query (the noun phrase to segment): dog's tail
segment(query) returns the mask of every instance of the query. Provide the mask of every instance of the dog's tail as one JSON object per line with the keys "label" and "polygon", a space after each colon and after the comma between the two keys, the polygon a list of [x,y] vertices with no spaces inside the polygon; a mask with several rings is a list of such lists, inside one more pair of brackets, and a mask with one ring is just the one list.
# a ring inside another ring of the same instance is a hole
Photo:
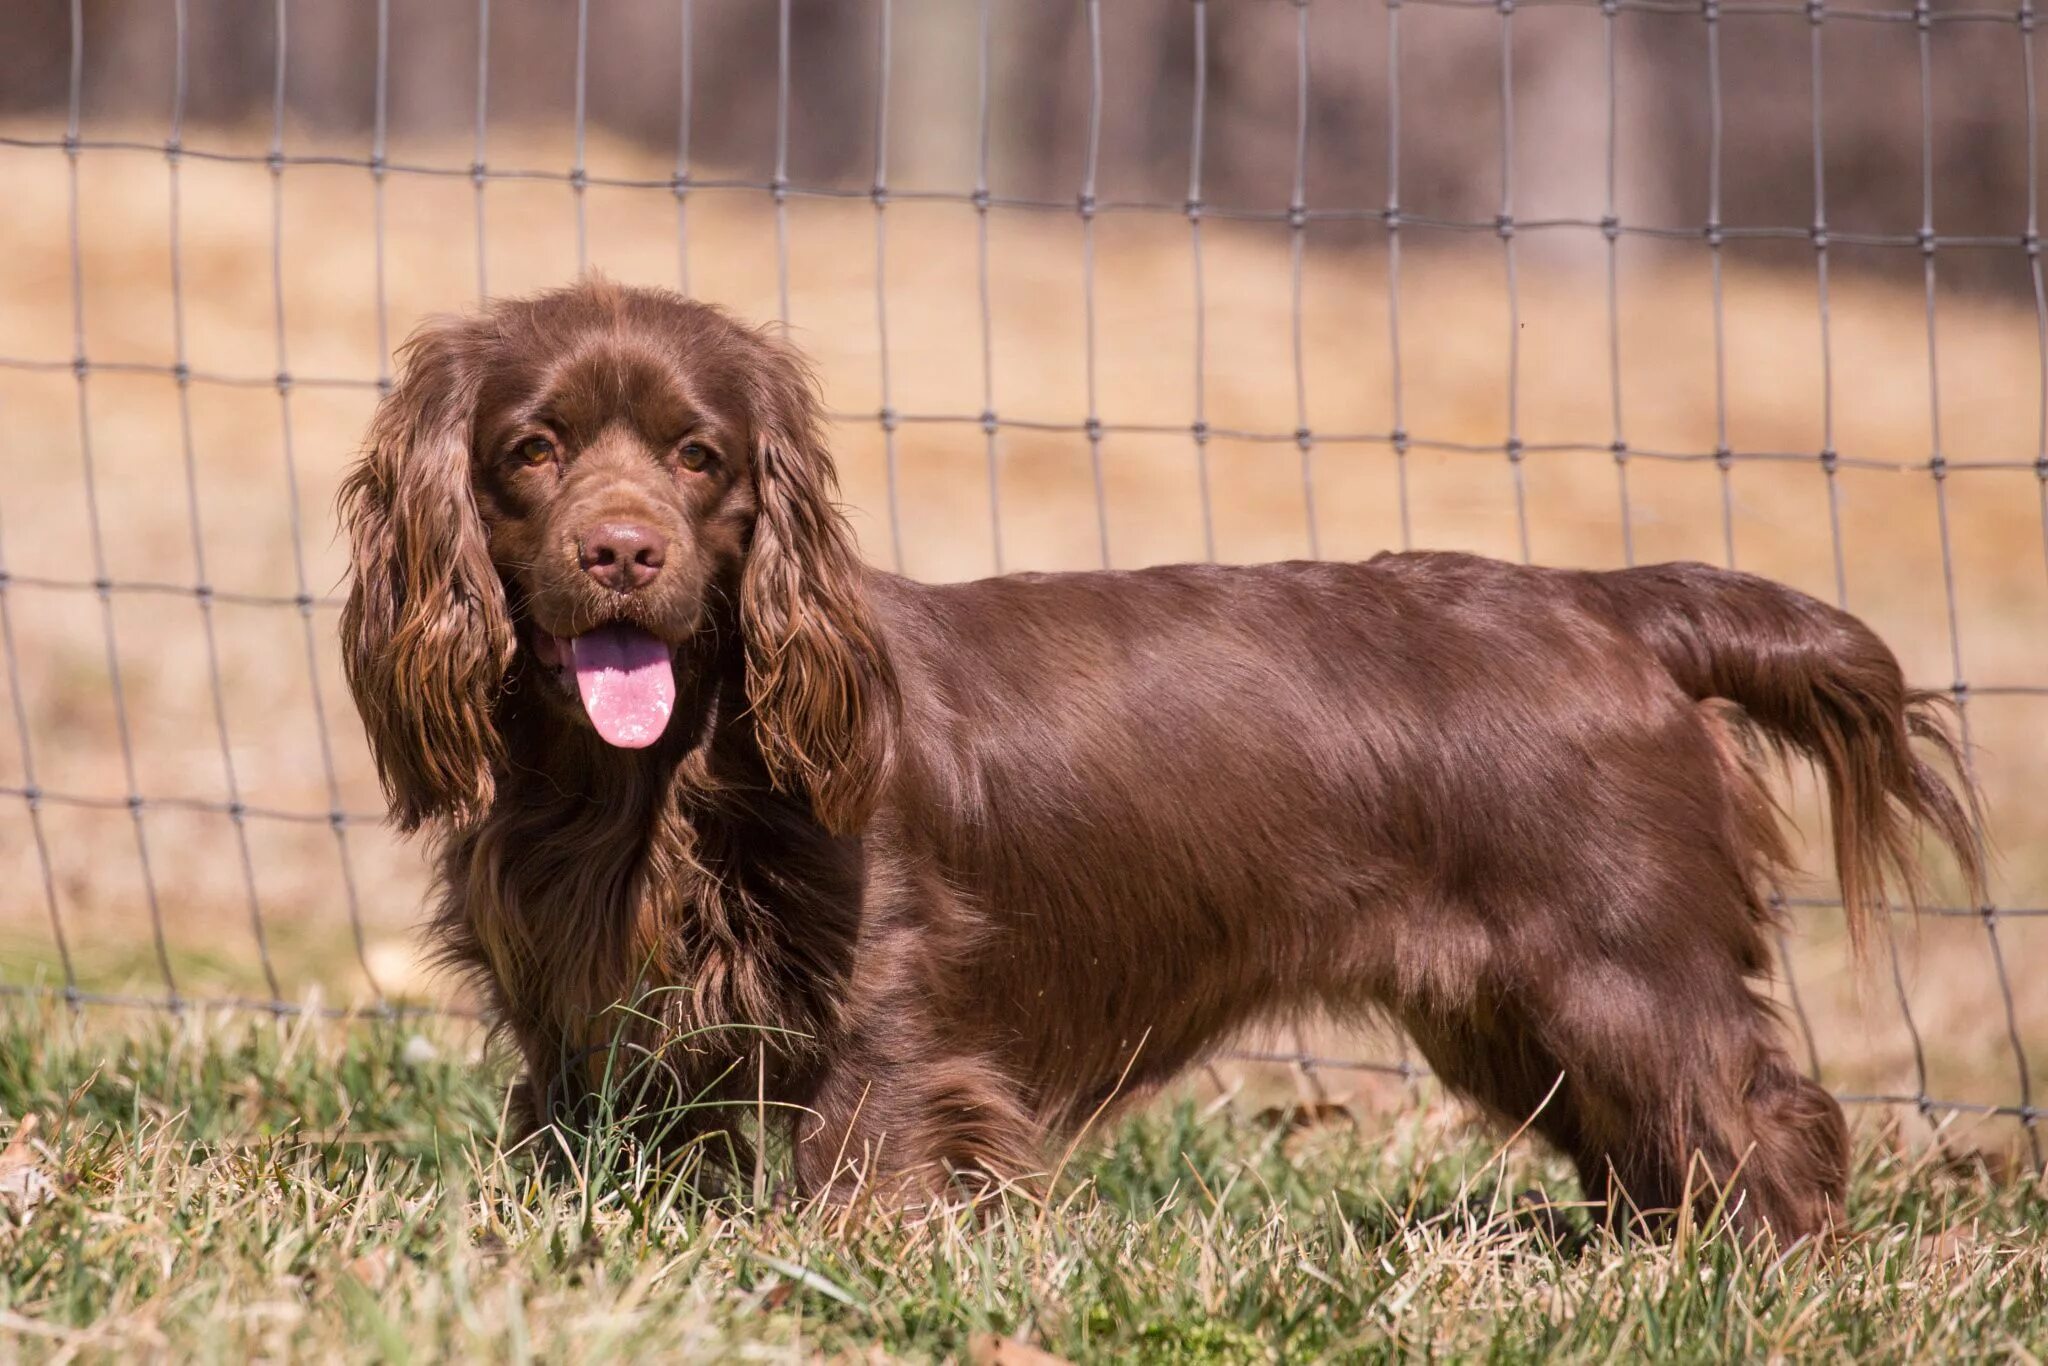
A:
{"label": "dog's tail", "polygon": [[[1722,698],[1739,705],[1754,728],[1781,750],[1799,753],[1816,765],[1829,795],[1835,856],[1847,926],[1859,952],[1891,896],[1917,907],[1923,889],[1915,833],[1924,827],[1952,853],[1974,898],[1981,903],[1985,877],[1979,831],[1980,805],[1950,723],[1954,707],[1940,694],[1908,689],[1896,656],[1868,626],[1842,610],[1763,578],[1699,564],[1669,564],[1596,575],[1618,619],[1660,659],[1680,687],[1697,699]],[[1950,771],[1952,778],[1913,752],[1912,740],[1921,740]]]}

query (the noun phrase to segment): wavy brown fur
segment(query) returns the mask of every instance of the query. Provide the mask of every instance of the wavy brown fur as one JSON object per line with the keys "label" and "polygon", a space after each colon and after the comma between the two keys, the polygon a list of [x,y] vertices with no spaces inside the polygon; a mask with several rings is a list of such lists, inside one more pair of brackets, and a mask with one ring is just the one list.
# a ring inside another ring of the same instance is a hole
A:
{"label": "wavy brown fur", "polygon": [[1913,753],[1912,741],[1923,740],[1952,773],[1964,770],[1960,748],[1945,722],[1950,702],[1938,694],[1908,689],[1895,656],[1869,628],[1847,613],[1758,577],[1685,563],[1639,569],[1631,592],[1613,594],[1614,609],[1692,697],[1736,699],[1747,719],[1775,745],[1798,753],[1817,766],[1829,795],[1835,861],[1849,933],[1859,953],[1893,897],[1917,910],[1923,892],[1915,842],[1916,826],[1930,830],[1957,861],[1970,892],[1981,899],[1984,878],[1975,795],[1970,786],[1952,787],[1935,767]]}
{"label": "wavy brown fur", "polygon": [[[1767,885],[1786,864],[1785,842],[1745,730],[1812,757],[1827,778],[1850,923],[1917,883],[1911,829],[1928,825],[1977,879],[1971,796],[1910,752],[1915,736],[1952,761],[1955,747],[1879,641],[1852,618],[1767,581],[1692,565],[1580,574],[1439,554],[1387,555],[1362,565],[1186,566],[924,586],[862,567],[840,513],[810,376],[788,348],[700,304],[594,282],[432,325],[419,335],[343,497],[357,569],[344,625],[350,675],[400,824],[435,827],[441,888],[434,929],[450,956],[473,970],[529,1065],[529,1103],[540,1118],[575,1113],[612,1039],[659,1056],[668,1100],[769,1101],[793,1115],[797,1181],[807,1192],[924,1198],[962,1174],[1027,1179],[1092,1115],[1173,1075],[1247,1029],[1309,1015],[1392,1015],[1449,1084],[1510,1121],[1532,1121],[1618,1209],[1675,1207],[1695,1170],[1729,1187],[1739,1224],[1789,1238],[1827,1232],[1840,1213],[1848,1149],[1839,1106],[1789,1063],[1760,983],[1770,969]],[[673,718],[650,749],[606,746],[549,663],[551,642],[616,621],[669,643],[679,683]],[[643,587],[617,592],[578,562],[580,537],[625,518],[661,537],[667,560]]]}
{"label": "wavy brown fur", "polygon": [[414,830],[432,814],[467,820],[481,817],[493,800],[493,770],[502,759],[502,746],[490,719],[490,705],[512,660],[513,641],[502,586],[488,553],[471,495],[469,441],[477,388],[474,374],[457,363],[438,328],[417,333],[400,352],[406,378],[376,412],[366,454],[343,483],[339,499],[357,577],[341,618],[344,666],[371,741],[371,749],[401,830]]}

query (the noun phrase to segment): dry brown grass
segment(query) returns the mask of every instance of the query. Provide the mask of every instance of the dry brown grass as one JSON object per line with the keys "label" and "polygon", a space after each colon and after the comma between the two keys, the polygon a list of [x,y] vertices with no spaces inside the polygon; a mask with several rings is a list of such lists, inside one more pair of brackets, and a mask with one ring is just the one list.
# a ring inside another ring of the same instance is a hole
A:
{"label": "dry brown grass", "polygon": [[[1945,687],[1954,677],[1933,478],[1909,469],[1930,451],[1925,312],[1918,290],[1846,275],[1833,288],[1834,443],[1844,456],[1902,469],[1844,469],[1838,483],[1848,601],[1894,643],[1916,681]],[[1400,285],[1404,425],[1419,437],[1491,447],[1485,454],[1410,452],[1404,464],[1414,544],[1519,553],[1507,430],[1507,307],[1498,246],[1408,253]],[[1600,249],[1570,250],[1522,238],[1517,429],[1522,441],[1597,448],[1531,454],[1523,464],[1532,554],[1547,564],[1615,565],[1623,561]],[[1187,224],[1170,216],[1106,217],[1097,226],[1096,393],[1103,422],[1186,426],[1195,410],[1193,273]],[[2048,682],[2048,594],[2040,484],[2026,471],[1964,471],[1947,481],[1964,674],[1978,687]],[[1639,450],[1709,451],[1718,443],[1709,258],[1704,246],[1627,240],[1621,250],[1622,435]],[[1071,215],[996,213],[990,228],[994,405],[1006,418],[1075,423],[1088,413],[1080,226]],[[284,175],[283,301],[291,372],[368,379],[380,370],[371,178],[360,168],[299,167]],[[900,201],[886,210],[890,405],[906,413],[975,414],[983,405],[974,211]],[[94,362],[173,362],[167,174],[157,155],[92,151],[79,166],[84,332]],[[268,174],[261,165],[184,164],[182,259],[189,360],[199,370],[262,377],[275,372]],[[85,389],[108,573],[118,580],[194,581],[176,386],[163,376],[95,373]],[[221,592],[296,593],[277,392],[197,383],[190,406],[209,579]],[[39,781],[49,790],[120,798],[127,791],[95,597],[23,586],[8,594]],[[1758,267],[1730,249],[1725,308],[1726,442],[1738,452],[1815,452],[1822,446],[1823,387],[1814,279]],[[1206,226],[1206,418],[1218,427],[1289,433],[1298,425],[1284,228]],[[232,752],[246,802],[316,813],[329,809],[301,623],[291,609],[216,607]],[[113,598],[138,788],[153,797],[225,798],[198,607],[190,597],[122,594]],[[75,379],[62,371],[0,370],[9,459],[0,501],[10,571],[77,581],[93,577]],[[798,198],[788,210],[791,320],[843,414],[881,408],[873,206]],[[1384,250],[1316,242],[1312,231],[1300,312],[1307,425],[1321,432],[1384,432],[1394,426]],[[1944,294],[1940,301],[1943,442],[1951,460],[2030,460],[2036,454],[2040,357],[2030,308]],[[1941,920],[1900,937],[1901,960],[1936,1095],[2010,1103],[2018,1084],[1982,927]],[[232,825],[220,816],[153,810],[145,827],[173,962],[187,988],[261,989]],[[129,815],[52,806],[44,812],[60,907],[82,975],[95,985],[150,984],[155,967]],[[285,990],[361,998],[334,840],[325,826],[250,821],[256,888]],[[65,161],[57,151],[0,149],[12,209],[0,231],[0,356],[69,360],[72,328]],[[904,569],[921,578],[973,577],[994,567],[984,438],[976,425],[909,425],[896,438]],[[1999,903],[2048,907],[2046,698],[1985,696],[1968,709],[1999,851]],[[1088,442],[1080,435],[1006,429],[998,442],[1003,561],[1008,568],[1088,567],[1099,559]],[[1832,1082],[1853,1088],[1913,1089],[1912,1053],[1888,975],[1850,972],[1832,918],[1804,916],[1795,962]],[[385,316],[394,342],[419,315],[475,299],[474,196],[467,180],[399,176],[387,184]],[[1113,562],[1134,565],[1204,554],[1195,442],[1185,435],[1110,435],[1100,448]],[[1827,481],[1815,461],[1737,464],[1729,478],[1737,561],[1828,597],[1835,595]],[[1241,562],[1308,553],[1299,453],[1292,444],[1216,440],[1208,449],[1216,555]],[[298,387],[288,401],[308,585],[335,593],[344,569],[330,498],[375,400],[372,390]],[[703,192],[689,207],[689,285],[753,318],[776,314],[775,234],[765,195]],[[1362,556],[1402,543],[1398,461],[1385,443],[1331,443],[1313,451],[1317,533],[1323,555]],[[1724,558],[1721,476],[1712,464],[1636,460],[1626,471],[1636,559]],[[487,190],[490,288],[509,293],[564,281],[577,263],[571,193],[558,183],[499,183]],[[422,885],[417,853],[367,824],[347,833],[372,963],[393,990],[433,994],[412,966],[408,939]],[[622,280],[675,282],[676,205],[663,190],[590,190],[589,260]],[[55,961],[26,809],[0,801],[0,962],[14,981]],[[335,664],[332,609],[318,608],[311,632],[343,806],[374,813],[378,795]],[[886,460],[878,423],[855,416],[837,431],[847,500],[872,558],[890,562]],[[2010,919],[1999,928],[2039,1086],[2048,1078],[2048,924]],[[596,142],[594,170],[665,177],[658,157]],[[492,156],[506,165],[562,165],[567,154],[503,135]],[[0,783],[20,785],[22,762],[11,726],[0,727]],[[466,166],[467,144],[403,149],[406,159]],[[247,146],[246,135],[223,130],[189,142]]]}

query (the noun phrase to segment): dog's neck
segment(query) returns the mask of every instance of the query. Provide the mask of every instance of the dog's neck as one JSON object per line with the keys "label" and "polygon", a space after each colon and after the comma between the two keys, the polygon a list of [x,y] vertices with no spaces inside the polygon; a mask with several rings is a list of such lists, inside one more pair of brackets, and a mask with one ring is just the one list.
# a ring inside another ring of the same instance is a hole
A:
{"label": "dog's neck", "polygon": [[[677,1033],[772,1021],[822,1037],[831,1032],[857,920],[861,876],[858,844],[826,835],[802,798],[773,790],[753,738],[741,666],[730,651],[707,657],[685,650],[677,662],[677,704],[661,741],[641,751],[613,748],[539,690],[551,681],[536,675],[510,679],[496,717],[507,750],[492,810],[483,822],[448,841],[442,857],[447,889],[438,922],[453,959],[478,969],[501,1008],[521,1010],[521,1037],[555,1036],[567,1052],[596,1045],[623,1017],[615,1007],[659,984],[664,993],[633,1008]],[[808,1051],[793,1035],[776,1047]]]}

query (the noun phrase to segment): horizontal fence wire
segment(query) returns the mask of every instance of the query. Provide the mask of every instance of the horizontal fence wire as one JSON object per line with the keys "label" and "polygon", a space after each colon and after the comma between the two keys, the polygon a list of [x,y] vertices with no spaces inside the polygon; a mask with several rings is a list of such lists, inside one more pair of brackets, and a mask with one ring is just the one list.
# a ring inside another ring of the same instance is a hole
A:
{"label": "horizontal fence wire", "polygon": [[[65,158],[69,254],[72,339],[69,355],[0,355],[0,370],[72,376],[88,513],[90,574],[70,578],[11,569],[0,519],[0,636],[20,755],[20,777],[0,790],[25,808],[62,983],[0,983],[0,995],[149,1009],[215,1008],[340,1018],[463,1012],[386,998],[366,959],[349,830],[381,824],[383,813],[344,806],[321,687],[317,644],[342,600],[309,587],[292,441],[294,395],[309,390],[388,392],[391,384],[384,190],[392,176],[472,182],[478,299],[489,297],[487,203],[494,184],[561,184],[576,215],[575,270],[589,267],[586,195],[593,186],[673,197],[677,284],[687,292],[693,270],[690,203],[703,194],[763,197],[772,205],[779,322],[792,321],[788,204],[793,200],[866,200],[872,203],[880,409],[832,412],[835,422],[877,424],[885,444],[887,545],[896,568],[904,564],[897,433],[910,425],[980,430],[994,569],[1006,567],[1000,479],[1004,433],[1062,434],[1086,441],[1100,561],[1113,561],[1102,443],[1124,434],[1186,438],[1197,475],[1204,551],[1216,555],[1209,453],[1214,442],[1295,447],[1310,547],[1318,547],[1316,465],[1344,448],[1379,448],[1394,460],[1402,548],[1413,545],[1407,457],[1424,451],[1499,459],[1512,486],[1522,558],[1531,544],[1524,469],[1533,458],[1584,457],[1610,460],[1625,562],[1637,559],[1629,469],[1639,460],[1715,467],[1724,562],[1736,567],[1734,480],[1745,465],[1811,465],[1826,483],[1836,604],[1854,609],[1843,548],[1840,475],[1862,470],[1925,477],[1939,530],[1951,677],[1932,686],[1955,702],[1967,746],[1973,701],[1990,697],[2048,697],[2048,682],[1973,679],[1961,625],[1948,480],[2000,471],[2033,479],[2048,556],[2048,296],[2041,269],[2032,0],[2007,9],[1689,0],[1365,0],[1386,25],[1386,202],[1376,205],[1313,205],[1308,178],[1314,12],[1341,0],[1295,0],[1291,52],[1296,91],[1288,203],[1229,206],[1205,199],[1205,148],[1219,110],[1211,84],[1210,0],[1191,0],[1187,195],[1180,202],[1099,195],[1105,83],[1101,0],[1086,0],[1087,107],[1082,176],[1071,198],[998,194],[989,175],[994,108],[990,0],[978,0],[973,183],[969,188],[914,188],[891,176],[892,0],[879,0],[874,46],[874,174],[866,187],[800,183],[790,177],[791,0],[777,3],[773,173],[766,179],[698,173],[692,150],[695,5],[678,0],[681,77],[674,174],[662,178],[608,176],[587,166],[589,2],[576,4],[574,158],[566,170],[498,165],[490,161],[491,0],[478,0],[473,159],[462,165],[388,157],[389,0],[377,0],[373,130],[365,155],[303,154],[287,150],[289,3],[276,0],[269,148],[256,154],[188,142],[188,0],[175,0],[174,105],[163,141],[88,136],[83,125],[84,0],[71,0],[67,115],[62,137],[0,135],[0,146]],[[1406,430],[1401,295],[1404,245],[1421,237],[1495,239],[1508,318],[1506,422],[1498,442],[1452,441]],[[1499,212],[1487,219],[1423,214],[1403,203],[1403,11],[1411,9],[1494,10],[1499,24]],[[1116,422],[1100,415],[1095,225],[1113,215],[1181,217],[1186,223],[1192,269],[1194,406],[1185,424]],[[1918,34],[1920,226],[1913,232],[1848,232],[1829,225],[1822,79],[1825,34],[1835,24],[1906,26]],[[1953,451],[1944,446],[1936,288],[1940,260],[1956,253],[2012,253],[2026,262],[2040,347],[2039,438],[2030,457]],[[1933,438],[1923,459],[1882,459],[1836,448],[1830,264],[1842,246],[1917,254],[1925,288],[1926,395]],[[1722,260],[1738,242],[1807,243],[1819,307],[1822,439],[1818,450],[1733,449],[1729,441]],[[2006,234],[1944,234],[1936,224],[1931,37],[1935,29],[1959,24],[2009,26],[2027,96],[2025,222]],[[1618,250],[1627,240],[1700,243],[1710,266],[1716,442],[1712,449],[1657,449],[1629,441],[1624,405]],[[306,374],[293,369],[287,349],[283,180],[303,167],[357,169],[372,185],[377,358],[374,374]],[[1707,220],[1683,225],[1625,221],[1618,211],[1617,18],[1653,13],[1704,25],[1708,151],[1702,171]],[[1720,222],[1726,178],[1720,32],[1728,17],[1803,17],[1810,58],[1811,222],[1790,227]],[[186,348],[180,168],[192,162],[261,166],[271,178],[269,249],[275,365],[269,373],[232,373],[194,364]],[[1605,168],[1600,216],[1519,216],[1515,189],[1515,15],[1536,8],[1595,11],[1603,28],[1605,145],[1585,150]],[[955,204],[974,214],[979,411],[900,412],[892,404],[888,211],[897,204]],[[169,176],[173,363],[94,360],[86,327],[79,168],[85,156],[155,157]],[[1053,418],[1005,412],[993,341],[991,218],[998,213],[1073,216],[1080,228],[1085,411]],[[275,392],[294,575],[291,593],[227,592],[209,582],[190,397],[194,385]],[[116,577],[107,564],[94,469],[90,390],[101,376],[159,377],[177,389],[184,502],[193,571],[188,582]],[[1601,244],[1608,430],[1572,442],[1522,439],[1517,245],[1527,234],[1580,237]],[[1206,223],[1282,224],[1288,232],[1293,427],[1233,428],[1207,419]],[[296,614],[301,624],[327,800],[324,809],[289,809],[242,800],[213,616],[221,604]],[[139,785],[113,602],[126,596],[191,600],[198,617],[226,800],[146,795]],[[116,794],[60,790],[39,780],[37,735],[24,699],[15,602],[37,592],[96,598],[126,787]],[[1310,425],[1303,317],[1303,263],[1318,224],[1375,232],[1387,279],[1389,427],[1373,431],[1318,430]],[[221,817],[235,828],[251,940],[269,997],[186,994],[172,969],[150,857],[152,815],[169,812]],[[81,988],[44,816],[61,808],[129,814],[162,989],[158,995]],[[372,999],[364,1008],[287,1000],[272,960],[247,829],[261,822],[331,827],[339,898]],[[2017,1119],[2040,1167],[2039,1118],[2001,922],[2048,916],[2048,906],[1930,905],[1918,913],[1981,924],[2015,1076],[2014,1100],[1995,1104],[1935,1096],[1894,946],[1891,976],[1916,1063],[1913,1091],[1841,1094],[1843,1103]],[[1397,1060],[1326,1057],[1304,1048],[1236,1051],[1237,1061],[1418,1080],[1428,1074],[1403,1045]],[[1785,953],[1791,1009],[1813,1073],[1823,1057]],[[1802,914],[1840,907],[1828,898],[1782,898],[1777,905]]]}

